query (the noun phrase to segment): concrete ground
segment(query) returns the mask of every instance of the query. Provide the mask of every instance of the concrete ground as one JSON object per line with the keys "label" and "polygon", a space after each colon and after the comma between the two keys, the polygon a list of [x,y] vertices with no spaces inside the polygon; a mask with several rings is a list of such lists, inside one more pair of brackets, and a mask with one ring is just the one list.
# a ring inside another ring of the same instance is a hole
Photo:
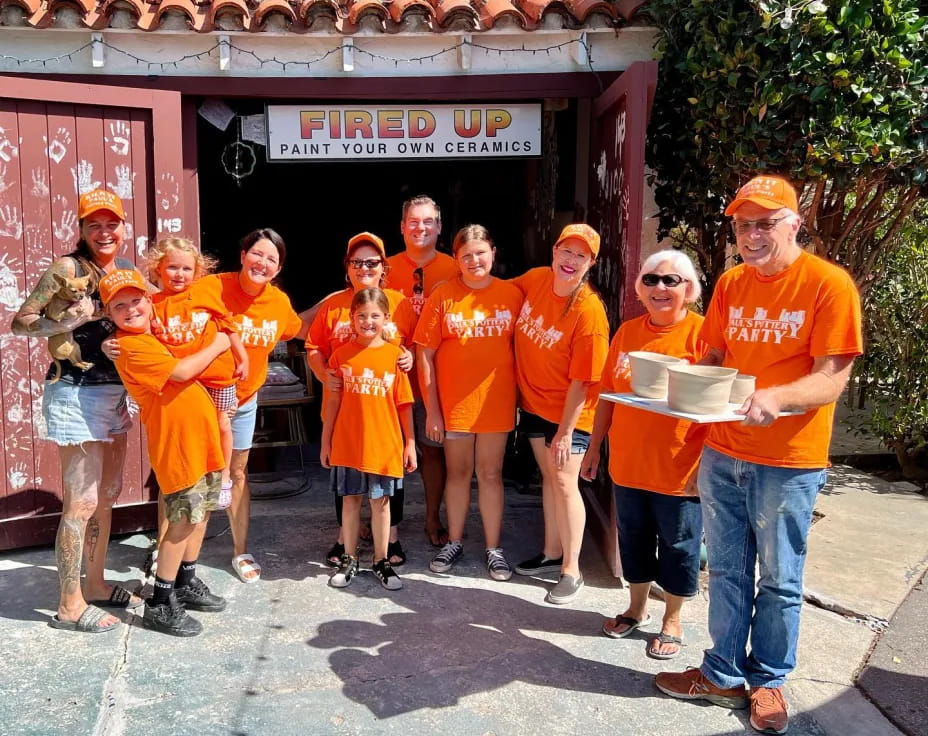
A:
{"label": "concrete ground", "polygon": [[[547,581],[517,576],[507,583],[492,582],[485,574],[478,516],[472,513],[464,559],[449,576],[432,574],[426,566],[433,552],[424,538],[420,487],[410,481],[403,538],[410,560],[401,571],[405,587],[399,592],[386,592],[368,572],[343,591],[327,586],[329,570],[319,562],[336,535],[331,499],[323,473],[315,471],[307,494],[254,503],[251,548],[265,569],[261,582],[244,586],[230,571],[231,541],[218,514],[200,560],[199,573],[215,591],[230,599],[223,614],[196,614],[206,626],[202,636],[179,640],[143,629],[131,614],[118,632],[93,636],[60,632],[46,626],[58,588],[52,549],[38,548],[4,555],[0,562],[0,612],[5,636],[0,682],[0,734],[111,736],[157,731],[198,736],[387,733],[418,734],[735,734],[751,731],[746,713],[665,698],[651,684],[656,671],[697,666],[708,643],[705,594],[684,606],[686,647],[679,658],[666,664],[646,657],[646,633],[615,641],[599,634],[603,619],[625,609],[628,592],[609,574],[591,543],[585,545],[582,563],[587,586],[575,603],[559,608],[543,602]],[[808,569],[819,604],[804,607],[799,666],[786,689],[792,710],[791,735],[877,736],[900,733],[854,686],[854,677],[894,606],[882,589],[898,604],[909,588],[898,581],[924,568],[928,542],[924,534],[886,539],[883,516],[926,529],[928,500],[920,496],[877,492],[877,482],[848,470],[822,495],[825,517],[812,527]],[[508,491],[503,545],[515,562],[536,551],[541,533],[540,499]],[[113,579],[137,580],[148,542],[143,534],[113,540],[108,557]],[[847,526],[861,513],[874,522],[875,534],[864,524]],[[653,600],[650,613],[659,622],[662,604]],[[845,551],[848,533],[856,539],[849,552]]]}

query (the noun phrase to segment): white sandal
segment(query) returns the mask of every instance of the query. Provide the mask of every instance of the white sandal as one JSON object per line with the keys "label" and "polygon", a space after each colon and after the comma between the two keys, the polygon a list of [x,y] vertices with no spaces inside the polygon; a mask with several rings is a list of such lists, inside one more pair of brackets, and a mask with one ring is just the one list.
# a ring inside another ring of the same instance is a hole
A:
{"label": "white sandal", "polygon": [[[260,578],[262,569],[251,554],[247,553],[233,557],[232,564],[233,570],[243,583],[249,584],[257,582]],[[246,577],[249,572],[256,572],[257,574],[252,577]]]}

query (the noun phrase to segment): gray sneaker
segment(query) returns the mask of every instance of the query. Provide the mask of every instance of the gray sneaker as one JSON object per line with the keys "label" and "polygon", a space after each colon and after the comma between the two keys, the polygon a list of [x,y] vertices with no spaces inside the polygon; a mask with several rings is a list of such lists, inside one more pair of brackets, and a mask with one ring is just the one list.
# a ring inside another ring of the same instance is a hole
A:
{"label": "gray sneaker", "polygon": [[512,577],[513,571],[511,566],[504,556],[502,548],[488,548],[486,551],[486,561],[488,573],[491,578],[497,581],[507,581]]}
{"label": "gray sneaker", "polygon": [[448,572],[463,554],[463,546],[461,542],[454,542],[448,541],[429,563],[430,570],[437,573],[444,573]]}
{"label": "gray sneaker", "polygon": [[546,601],[553,604],[565,604],[573,600],[578,594],[584,584],[582,575],[576,578],[572,575],[562,574],[558,582],[548,593],[546,597]]}

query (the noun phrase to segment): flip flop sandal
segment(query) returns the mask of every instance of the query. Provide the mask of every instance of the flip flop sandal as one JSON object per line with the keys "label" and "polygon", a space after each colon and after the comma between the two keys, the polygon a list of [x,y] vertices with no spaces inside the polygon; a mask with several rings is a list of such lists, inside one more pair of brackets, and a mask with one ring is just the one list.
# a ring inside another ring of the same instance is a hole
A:
{"label": "flip flop sandal", "polygon": [[440,527],[432,533],[427,527],[425,530],[426,535],[429,542],[434,548],[441,548],[449,541],[447,528]]}
{"label": "flip flop sandal", "polygon": [[[613,618],[608,620],[603,624],[602,631],[607,637],[619,639],[626,637],[636,630],[651,623],[652,619],[649,613],[643,620],[639,621],[633,618],[622,615],[618,615]],[[610,626],[617,626],[623,624],[628,628],[620,632],[614,631]]]}
{"label": "flip flop sandal", "polygon": [[112,592],[108,599],[104,600],[87,600],[88,604],[103,607],[128,610],[134,610],[142,606],[145,601],[140,598],[137,602],[132,602],[132,593],[127,589],[118,584],[113,586]]}
{"label": "flip flop sandal", "polygon": [[[647,650],[648,656],[655,659],[666,660],[676,658],[682,650],[683,642],[682,638],[670,635],[662,631],[655,637],[651,641]],[[667,653],[660,653],[660,646],[667,644],[673,644],[677,647],[674,651]]]}
{"label": "flip flop sandal", "polygon": [[341,558],[345,553],[345,548],[343,544],[336,541],[327,553],[325,559],[326,564],[331,567],[338,567],[341,563]]}
{"label": "flip flop sandal", "polygon": [[93,605],[88,606],[77,621],[62,621],[56,613],[48,624],[53,628],[84,633],[102,633],[112,631],[118,628],[121,622],[117,621],[108,625],[102,625],[102,620],[111,615],[102,609]]}
{"label": "flip flop sandal", "polygon": [[[246,553],[237,556],[232,559],[232,568],[243,583],[250,584],[260,581],[261,571],[261,567],[250,553]],[[257,574],[252,577],[246,577],[249,572],[256,572]]]}
{"label": "flip flop sandal", "polygon": [[[388,543],[387,558],[393,568],[403,565],[407,560],[407,558],[401,543],[398,539],[397,541]],[[398,559],[398,563],[393,561],[394,557]]]}

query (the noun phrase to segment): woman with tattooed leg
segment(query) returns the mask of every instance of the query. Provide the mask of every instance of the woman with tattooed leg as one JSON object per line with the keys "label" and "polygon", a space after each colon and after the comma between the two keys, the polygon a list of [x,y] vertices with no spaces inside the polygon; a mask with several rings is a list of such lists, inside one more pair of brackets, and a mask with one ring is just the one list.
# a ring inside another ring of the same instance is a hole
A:
{"label": "woman with tattooed leg", "polygon": [[[100,607],[134,609],[144,602],[119,585],[107,584],[104,575],[113,505],[120,492],[126,451],[126,434],[131,425],[126,406],[126,393],[112,362],[101,352],[101,344],[114,330],[110,320],[96,318],[101,314],[97,285],[103,275],[119,268],[132,269],[134,264],[117,256],[126,237],[125,214],[119,197],[105,190],[93,190],[82,195],[79,202],[80,238],[73,252],[53,262],[22,306],[10,326],[16,336],[49,337],[72,331],[83,364],[93,364],[85,371],[69,361],[62,361],[61,378],[53,382],[53,366],[48,370],[43,397],[43,411],[49,439],[58,444],[63,480],[63,507],[55,545],[61,597],[51,625],[56,628],[92,633],[112,631],[120,621]],[[83,305],[75,305],[61,321],[54,322],[42,314],[60,285],[61,278],[93,275],[93,288]],[[80,582],[82,555],[87,576],[82,591]]]}

